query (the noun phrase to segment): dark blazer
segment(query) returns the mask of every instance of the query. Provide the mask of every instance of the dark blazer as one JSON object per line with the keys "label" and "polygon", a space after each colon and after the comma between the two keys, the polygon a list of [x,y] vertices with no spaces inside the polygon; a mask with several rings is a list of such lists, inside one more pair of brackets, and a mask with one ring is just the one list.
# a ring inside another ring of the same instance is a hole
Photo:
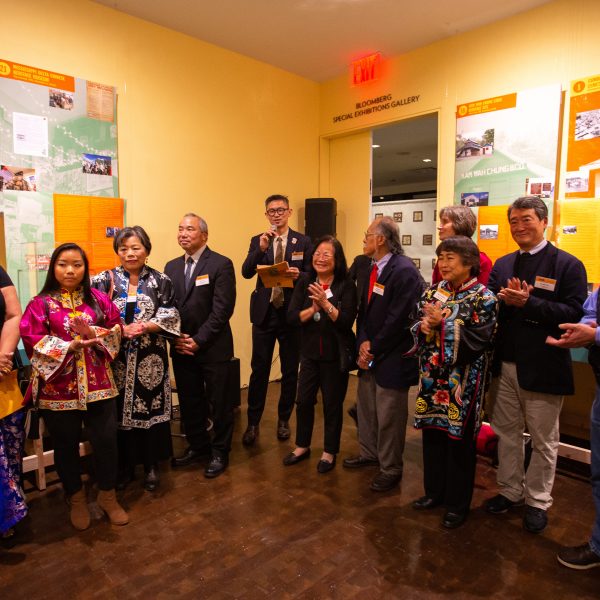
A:
{"label": "dark blazer", "polygon": [[[310,238],[289,228],[286,249],[284,258],[288,263],[290,267],[296,267],[302,272],[308,272],[311,266],[312,254],[312,243]],[[274,265],[274,244],[270,245],[266,252],[261,251],[259,243],[261,235],[256,235],[251,240],[248,254],[242,266],[242,274],[244,278],[250,279],[256,275],[256,266],[261,265]],[[257,276],[256,287],[251,296],[250,303],[250,320],[254,325],[261,326],[267,317],[272,289],[264,287],[261,280]],[[294,288],[284,288],[284,307],[286,311]],[[304,254],[301,259],[291,260],[295,252]]]}
{"label": "dark blazer", "polygon": [[352,328],[357,312],[357,300],[355,284],[350,277],[343,279],[334,279],[331,288],[332,295],[329,299],[330,303],[338,308],[339,314],[335,322],[330,319],[322,309],[320,313],[321,318],[318,322],[313,319],[301,324],[299,315],[302,310],[310,307],[312,303],[307,290],[309,284],[315,280],[307,273],[301,275],[296,284],[288,309],[287,317],[289,324],[300,325],[300,352],[302,357],[318,360],[336,360],[339,356],[339,347],[335,331],[345,339],[351,335]]}
{"label": "dark blazer", "polygon": [[368,256],[364,255],[359,255],[355,257],[353,262],[349,269],[349,275],[356,284],[357,288],[357,297],[361,298],[365,281],[368,283],[372,263],[372,259]]}
{"label": "dark blazer", "polygon": [[[181,317],[181,331],[190,335],[200,347],[195,356],[197,361],[206,363],[226,361],[233,357],[233,340],[229,321],[233,313],[236,297],[235,275],[232,261],[206,247],[199,259],[192,276],[193,282],[190,288],[186,293],[184,279],[185,257],[181,256],[168,262],[163,270],[173,282],[177,307]],[[196,277],[208,274],[208,285],[195,285]],[[179,356],[172,345],[171,356],[175,358]]]}
{"label": "dark blazer", "polygon": [[422,291],[422,277],[410,259],[401,255],[393,255],[377,279],[378,283],[385,286],[383,296],[373,293],[370,302],[368,302],[369,273],[365,275],[366,279],[362,284],[363,290],[359,306],[357,326],[357,346],[368,339],[371,343],[371,352],[375,357],[371,369],[378,385],[385,388],[402,389],[418,383],[418,362],[416,358],[402,356],[413,347],[413,338],[410,329]]}
{"label": "dark blazer", "polygon": [[[558,395],[574,394],[574,386],[570,350],[550,346],[545,343],[547,335],[558,338],[562,333],[557,324],[568,322],[577,323],[583,315],[582,305],[587,296],[587,278],[585,267],[576,257],[549,244],[537,275],[557,280],[553,291],[534,288],[526,305],[521,309],[509,306],[501,302],[498,320],[499,326],[496,341],[495,364],[502,360],[502,345],[506,335],[515,335],[515,360],[519,385],[525,390]],[[487,287],[496,295],[514,274],[518,251],[499,258],[493,267]]]}

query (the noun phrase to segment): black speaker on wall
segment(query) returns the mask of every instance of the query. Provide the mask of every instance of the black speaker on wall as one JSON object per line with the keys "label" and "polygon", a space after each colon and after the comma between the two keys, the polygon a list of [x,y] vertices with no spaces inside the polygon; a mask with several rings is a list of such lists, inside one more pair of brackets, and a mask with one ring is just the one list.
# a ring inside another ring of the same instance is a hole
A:
{"label": "black speaker on wall", "polygon": [[305,234],[314,241],[320,237],[326,235],[331,235],[336,236],[336,226],[337,204],[335,198],[309,198],[305,200]]}

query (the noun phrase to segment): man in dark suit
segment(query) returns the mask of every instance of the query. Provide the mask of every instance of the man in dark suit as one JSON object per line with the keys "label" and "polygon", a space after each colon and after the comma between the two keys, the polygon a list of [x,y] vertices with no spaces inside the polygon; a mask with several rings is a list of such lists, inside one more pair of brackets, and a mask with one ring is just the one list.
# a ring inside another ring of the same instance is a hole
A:
{"label": "man in dark suit", "polygon": [[[164,270],[174,284],[177,306],[180,313],[182,334],[170,347],[182,419],[189,447],[182,457],[174,459],[173,466],[184,466],[197,461],[205,454],[210,453],[210,460],[204,472],[206,478],[217,477],[227,468],[233,430],[233,407],[225,392],[229,361],[233,356],[233,340],[229,321],[234,310],[236,295],[235,273],[231,260],[213,251],[207,246],[208,230],[206,222],[197,215],[188,212],[179,224],[178,242],[186,254],[167,263]],[[213,421],[212,441],[206,428],[209,414]]]}
{"label": "man in dark suit", "polygon": [[[507,211],[512,236],[520,250],[497,259],[487,286],[501,299],[494,363],[499,377],[492,414],[492,425],[499,438],[499,465],[497,476],[500,493],[486,501],[485,509],[492,514],[501,514],[518,505],[526,504],[523,527],[533,533],[540,533],[547,526],[547,511],[552,503],[552,493],[559,442],[559,418],[564,396],[575,392],[569,350],[546,344],[548,336],[560,338],[559,324],[578,322],[583,313],[583,304],[587,295],[587,280],[585,268],[577,258],[555,247],[544,239],[548,211],[544,202],[534,195],[516,199]],[[525,425],[532,438],[532,458],[525,474],[523,436]]]}
{"label": "man in dark suit", "polygon": [[296,395],[299,358],[299,344],[297,327],[287,324],[286,315],[293,288],[265,288],[255,271],[258,265],[273,265],[287,260],[289,267],[288,275],[296,282],[301,271],[310,270],[312,245],[309,238],[289,228],[288,221],[292,211],[287,197],[282,195],[271,195],[265,201],[266,215],[271,227],[263,233],[252,237],[247,257],[242,265],[242,274],[247,280],[257,276],[256,287],[252,294],[250,304],[250,317],[252,324],[252,345],[251,373],[248,392],[248,425],[242,439],[244,445],[253,445],[259,433],[259,425],[264,409],[275,341],[278,341],[282,377],[278,413],[277,437],[282,441],[290,437],[289,422]]}
{"label": "man in dark suit", "polygon": [[414,344],[409,328],[411,317],[422,290],[421,278],[412,261],[403,255],[397,224],[388,216],[373,221],[365,234],[363,251],[373,259],[373,265],[362,286],[357,325],[359,379],[358,390],[358,430],[360,455],[343,460],[344,467],[351,468],[379,465],[379,471],[370,486],[373,491],[387,491],[397,486],[402,477],[404,448],[408,410],[408,388],[418,382],[418,359],[403,356]]}

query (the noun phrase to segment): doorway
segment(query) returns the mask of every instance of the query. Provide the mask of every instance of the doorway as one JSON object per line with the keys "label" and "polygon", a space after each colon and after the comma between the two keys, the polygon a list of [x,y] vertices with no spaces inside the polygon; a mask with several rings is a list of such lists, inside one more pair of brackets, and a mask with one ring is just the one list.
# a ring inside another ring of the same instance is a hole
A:
{"label": "doorway", "polygon": [[435,258],[437,202],[438,114],[433,113],[374,129],[372,135],[372,180],[371,217],[390,216],[399,226],[401,243],[406,255],[412,259],[426,281],[431,281]]}

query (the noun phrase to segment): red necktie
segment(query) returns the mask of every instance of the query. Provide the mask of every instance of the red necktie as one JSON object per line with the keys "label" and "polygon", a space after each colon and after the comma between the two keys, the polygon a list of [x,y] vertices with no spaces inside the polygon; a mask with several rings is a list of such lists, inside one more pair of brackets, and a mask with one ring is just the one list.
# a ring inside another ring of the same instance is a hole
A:
{"label": "red necktie", "polygon": [[368,302],[370,302],[373,291],[374,285],[377,279],[378,271],[377,265],[373,264],[370,274],[369,282],[368,295]]}

